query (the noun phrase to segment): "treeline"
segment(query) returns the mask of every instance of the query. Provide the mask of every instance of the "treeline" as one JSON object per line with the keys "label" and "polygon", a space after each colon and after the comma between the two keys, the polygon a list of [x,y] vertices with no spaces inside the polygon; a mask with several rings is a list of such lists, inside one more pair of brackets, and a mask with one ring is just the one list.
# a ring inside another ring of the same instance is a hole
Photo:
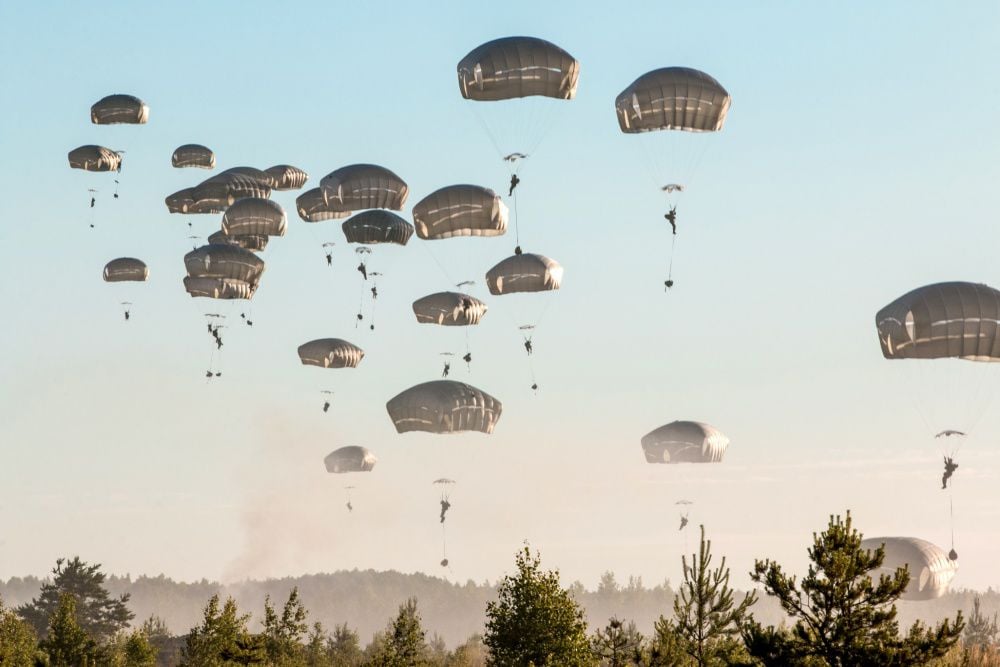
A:
{"label": "treeline", "polygon": [[[558,571],[542,569],[540,556],[526,547],[515,557],[515,571],[494,585],[453,585],[428,577],[415,577],[438,606],[448,605],[447,591],[483,595],[470,633],[451,648],[430,621],[423,599],[411,596],[389,603],[369,589],[362,597],[390,607],[367,642],[351,620],[326,624],[309,608],[295,583],[314,578],[261,583],[279,587],[280,597],[264,592],[259,607],[246,606],[208,582],[188,585],[205,594],[196,619],[184,630],[173,632],[157,614],[138,621],[132,591],[112,591],[115,583],[168,582],[163,578],[115,579],[77,558],[60,561],[30,599],[16,606],[0,599],[0,666],[88,667],[101,664],[116,667],[268,665],[287,667],[446,667],[554,665],[587,666],[786,665],[804,667],[885,665],[1000,666],[1000,629],[997,612],[988,609],[979,595],[969,598],[970,606],[936,622],[907,622],[901,619],[896,603],[909,583],[910,573],[902,567],[891,576],[873,576],[884,560],[883,550],[865,551],[850,516],[831,518],[826,530],[816,535],[808,552],[812,564],[804,577],[789,576],[776,561],[757,561],[750,575],[760,589],[745,594],[731,589],[725,558],[716,563],[702,527],[698,551],[682,560],[684,578],[675,592],[665,585],[647,589],[635,578],[622,587],[607,573],[594,593],[576,584],[563,588]],[[658,603],[655,620],[647,631],[639,628],[633,616],[639,605]],[[354,581],[386,577],[403,586],[409,577],[395,573],[339,573]],[[29,580],[14,580],[5,584],[5,593],[28,591]],[[763,600],[779,611],[777,622],[767,620]],[[590,620],[582,605],[591,597]],[[598,608],[608,615],[593,621]],[[339,575],[327,575],[320,580],[332,582]]]}
{"label": "treeline", "polygon": [[[385,619],[396,613],[399,604],[411,597],[419,599],[423,619],[452,648],[483,628],[486,603],[496,597],[496,585],[469,581],[457,584],[422,574],[407,574],[391,571],[355,570],[225,585],[204,580],[190,583],[178,582],[164,576],[148,577],[108,576],[104,583],[111,596],[130,595],[130,608],[139,620],[157,615],[171,632],[181,635],[198,622],[207,599],[218,594],[223,601],[231,596],[241,609],[258,610],[250,625],[258,628],[265,598],[283,599],[296,587],[312,619],[331,627],[348,622],[365,641],[384,627]],[[632,577],[620,582],[608,571],[593,591],[576,581],[568,588],[585,611],[585,618],[592,627],[614,616],[633,620],[639,631],[649,635],[663,610],[672,608],[674,592],[668,582],[647,587],[641,578]],[[975,596],[980,596],[984,614],[1000,613],[1000,593],[990,590],[980,594],[972,591],[952,592],[934,601],[899,603],[899,620],[905,627],[918,620],[931,623],[954,616],[957,611],[971,609]],[[38,595],[45,580],[33,576],[0,581],[0,597],[11,607],[23,605]],[[776,600],[764,597],[755,607],[755,616],[768,624],[780,624],[785,616]]]}

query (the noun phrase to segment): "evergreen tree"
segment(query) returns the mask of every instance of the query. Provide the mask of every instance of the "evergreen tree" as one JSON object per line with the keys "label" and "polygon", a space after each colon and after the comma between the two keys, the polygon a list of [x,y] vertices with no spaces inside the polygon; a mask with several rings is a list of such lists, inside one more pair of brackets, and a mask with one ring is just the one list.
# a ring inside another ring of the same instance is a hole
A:
{"label": "evergreen tree", "polygon": [[704,526],[701,526],[699,553],[692,555],[690,564],[682,555],[682,564],[684,579],[678,595],[674,599],[674,629],[683,639],[683,648],[699,667],[731,664],[739,659],[743,645],[738,639],[741,627],[748,615],[749,608],[756,602],[756,593],[747,594],[739,604],[734,606],[733,591],[729,587],[730,572],[724,556],[717,568],[711,570],[711,541],[705,539]]}
{"label": "evergreen tree", "polygon": [[329,637],[321,623],[318,621],[314,623],[307,637],[304,649],[304,664],[308,667],[332,667],[332,662],[327,649],[327,644]]}
{"label": "evergreen tree", "polygon": [[77,607],[75,597],[68,593],[63,593],[51,618],[45,639],[41,642],[40,647],[47,655],[49,667],[89,667],[96,664],[97,646],[94,641],[78,623],[76,612]]}
{"label": "evergreen tree", "polygon": [[364,655],[357,632],[350,628],[344,623],[335,626],[334,631],[327,640],[327,652],[334,667],[357,667],[362,663]]}
{"label": "evergreen tree", "polygon": [[998,617],[996,612],[991,619],[981,612],[981,597],[976,595],[973,602],[973,609],[966,625],[962,643],[969,647],[976,647],[982,649],[996,644],[1000,638],[1000,627],[998,627]]}
{"label": "evergreen tree", "polygon": [[251,635],[247,629],[249,614],[241,615],[233,598],[228,598],[221,611],[219,607],[219,596],[214,594],[204,609],[202,623],[191,630],[186,640],[183,664],[192,667],[214,667],[219,665],[254,664],[264,664],[266,657],[262,644],[258,638]]}
{"label": "evergreen tree", "polygon": [[477,634],[471,636],[454,650],[445,662],[445,667],[484,667],[487,663],[488,652],[482,640],[482,636]]}
{"label": "evergreen tree", "polygon": [[642,665],[643,653],[643,638],[636,628],[635,623],[631,620],[627,625],[616,617],[612,617],[604,629],[598,629],[591,642],[592,652],[601,664],[610,667],[623,667],[627,665]]}
{"label": "evergreen tree", "polygon": [[48,627],[50,618],[60,604],[61,597],[65,594],[71,594],[76,602],[76,613],[80,628],[97,642],[106,641],[125,628],[134,615],[126,606],[130,596],[126,594],[112,600],[104,586],[106,575],[100,571],[101,564],[88,564],[75,557],[69,560],[59,559],[52,571],[53,580],[42,585],[39,596],[18,609],[19,615],[32,625],[38,635],[44,637]]}
{"label": "evergreen tree", "polygon": [[904,638],[900,636],[894,603],[904,591],[909,581],[909,573],[902,567],[891,576],[882,575],[875,583],[870,574],[882,566],[885,556],[883,547],[870,552],[861,548],[862,535],[853,528],[849,511],[845,520],[831,516],[827,530],[814,537],[813,545],[808,551],[811,564],[800,584],[773,561],[757,561],[751,575],[754,581],[761,583],[768,594],[777,597],[784,611],[796,622],[789,632],[763,627],[754,620],[744,626],[744,640],[750,653],[764,665],[828,665],[832,667],[880,667],[896,665],[921,665],[946,654],[960,637],[964,624],[961,613],[952,621],[946,620],[931,630],[916,622]]}
{"label": "evergreen tree", "polygon": [[268,659],[272,665],[278,666],[300,662],[303,647],[301,641],[308,631],[308,627],[305,621],[307,613],[299,598],[297,586],[291,592],[279,618],[271,603],[269,595],[265,600],[264,631],[264,644]]}
{"label": "evergreen tree", "polygon": [[661,615],[654,625],[654,634],[645,653],[647,664],[651,667],[685,667],[692,664],[692,660],[686,651],[687,643],[685,638],[678,632],[675,622],[671,619],[665,618]]}
{"label": "evergreen tree", "polygon": [[517,574],[505,576],[498,585],[498,599],[487,604],[484,642],[490,651],[490,663],[499,667],[550,666],[573,667],[592,663],[586,625],[582,610],[568,592],[560,587],[558,571],[541,571],[540,556],[531,554],[528,546],[516,556]]}
{"label": "evergreen tree", "polygon": [[384,640],[380,648],[371,659],[370,664],[379,667],[409,667],[429,665],[428,646],[425,639],[426,633],[422,628],[416,598],[410,598],[400,605],[398,615],[389,625],[384,635]]}
{"label": "evergreen tree", "polygon": [[32,627],[26,622],[20,618],[11,610],[5,608],[0,598],[0,664],[4,667],[33,667],[38,656],[37,637]]}

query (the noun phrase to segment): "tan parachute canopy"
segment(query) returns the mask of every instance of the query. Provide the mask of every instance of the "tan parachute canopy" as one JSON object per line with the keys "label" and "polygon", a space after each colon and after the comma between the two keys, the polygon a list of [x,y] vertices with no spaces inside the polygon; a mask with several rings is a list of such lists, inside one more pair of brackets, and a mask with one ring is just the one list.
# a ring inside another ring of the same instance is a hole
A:
{"label": "tan parachute canopy", "polygon": [[408,186],[401,178],[391,171],[381,166],[370,164],[354,164],[336,170],[321,179],[320,186],[330,210],[351,212],[366,209],[381,208],[397,210],[402,209],[408,194]]}
{"label": "tan parachute canopy", "polygon": [[423,297],[413,302],[412,307],[418,322],[448,326],[465,326],[478,324],[488,311],[485,303],[469,295],[452,292],[440,292]]}
{"label": "tan parachute canopy", "polygon": [[472,185],[455,185],[442,188],[430,194],[415,205],[412,213],[418,236],[423,239],[445,239],[460,236],[499,236],[506,232],[508,216],[508,209],[499,196],[492,190],[484,187]]}
{"label": "tan parachute canopy", "polygon": [[334,210],[336,208],[328,204],[321,188],[317,187],[306,191],[296,198],[296,207],[300,218],[307,222],[319,222],[327,220],[347,218],[351,215],[351,211]]}
{"label": "tan parachute canopy", "polygon": [[957,358],[975,361],[1000,361],[1000,292],[986,285],[964,282],[948,282],[924,286],[907,293],[883,308],[876,314],[876,323],[883,356],[888,359],[920,359]]}
{"label": "tan parachute canopy", "polygon": [[253,198],[245,198],[234,203],[226,210],[222,220],[222,232],[228,237],[251,236],[285,236],[287,221],[285,212],[278,203],[267,199]]}
{"label": "tan parachute canopy", "polygon": [[257,252],[264,250],[268,242],[268,236],[246,235],[232,236],[228,236],[221,230],[213,233],[207,239],[209,244],[230,244],[250,251]]}
{"label": "tan parachute canopy", "polygon": [[215,208],[231,206],[237,200],[252,197],[266,199],[270,197],[271,187],[261,182],[258,177],[227,170],[204,181],[192,190],[192,196],[198,208],[210,207]]}
{"label": "tan parachute canopy", "polygon": [[229,205],[212,200],[200,201],[196,201],[194,197],[194,188],[186,188],[170,195],[165,198],[166,205],[170,213],[193,214],[215,214],[224,212]]}
{"label": "tan parachute canopy", "polygon": [[356,368],[362,360],[365,354],[362,349],[345,340],[334,338],[327,338],[310,341],[298,347],[298,354],[302,365],[312,365],[327,368]]}
{"label": "tan parachute canopy", "polygon": [[675,421],[658,428],[642,437],[641,443],[647,463],[713,463],[721,461],[729,444],[728,438],[715,428],[707,424],[691,421]]}
{"label": "tan parachute canopy", "polygon": [[272,187],[277,190],[294,190],[302,188],[308,179],[308,174],[301,169],[290,165],[276,165],[265,170],[266,173],[272,177]]}
{"label": "tan parachute canopy", "polygon": [[477,431],[490,434],[501,415],[502,403],[488,394],[468,384],[447,380],[438,380],[417,385],[402,392],[387,402],[387,411],[398,433],[422,431],[440,434],[456,433],[466,431]]}
{"label": "tan parachute canopy", "polygon": [[900,599],[915,601],[924,601],[938,598],[945,594],[950,583],[957,571],[957,563],[949,559],[947,554],[939,547],[922,539],[910,537],[875,537],[862,540],[860,547],[869,550],[875,550],[884,544],[885,558],[882,567],[872,573],[873,578],[877,580],[880,575],[892,576],[897,568],[908,566],[910,582]]}
{"label": "tan parachute canopy", "polygon": [[457,64],[458,80],[462,96],[467,99],[481,101],[492,101],[534,96],[541,96],[569,100],[575,96],[579,74],[579,62],[564,50],[548,41],[531,37],[507,37],[488,42],[474,49]]}
{"label": "tan parachute canopy", "polygon": [[194,297],[205,297],[221,299],[251,299],[256,289],[265,267],[263,261],[251,252],[234,245],[210,244],[196,249],[186,254],[184,260],[188,275],[184,280],[186,290]]}
{"label": "tan parachute canopy", "polygon": [[138,281],[147,281],[149,272],[147,265],[139,259],[127,257],[121,257],[108,262],[104,268],[103,275],[104,281],[109,282]]}
{"label": "tan parachute canopy", "polygon": [[556,261],[538,254],[525,253],[508,257],[490,269],[486,275],[487,284],[491,294],[498,295],[522,292],[537,292],[560,289],[564,268]]}
{"label": "tan parachute canopy", "polygon": [[413,233],[414,229],[412,225],[396,214],[382,209],[377,209],[360,212],[342,223],[342,229],[346,239],[349,243],[358,243],[368,245],[384,243],[392,243],[406,246]]}
{"label": "tan parachute canopy", "polygon": [[194,144],[187,144],[177,147],[171,156],[171,163],[174,168],[188,168],[193,167],[207,169],[213,169],[215,166],[215,155],[210,149],[202,145]]}
{"label": "tan parachute canopy", "polygon": [[372,470],[377,462],[377,457],[368,449],[358,446],[346,446],[333,451],[324,458],[326,470],[331,473],[368,472]]}
{"label": "tan parachute canopy", "polygon": [[648,72],[637,79],[617,96],[615,104],[620,128],[623,133],[635,133],[662,130],[678,130],[694,132],[714,132],[722,129],[731,101],[730,95],[716,80],[704,72],[684,67],[669,67]]}
{"label": "tan parachute canopy", "polygon": [[148,121],[149,107],[141,100],[135,96],[122,94],[114,94],[103,98],[91,106],[91,123],[102,125],[113,124],[144,124]]}
{"label": "tan parachute canopy", "polygon": [[94,145],[85,145],[72,150],[68,153],[69,167],[94,172],[109,172],[119,170],[121,163],[121,154],[105,147]]}

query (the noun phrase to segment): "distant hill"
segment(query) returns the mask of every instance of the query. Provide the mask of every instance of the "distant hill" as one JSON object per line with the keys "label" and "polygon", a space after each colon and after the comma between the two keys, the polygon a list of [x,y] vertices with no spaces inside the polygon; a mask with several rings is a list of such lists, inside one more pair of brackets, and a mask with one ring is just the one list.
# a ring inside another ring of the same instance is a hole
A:
{"label": "distant hill", "polygon": [[[357,630],[365,644],[374,632],[383,629],[406,598],[416,596],[426,630],[441,635],[449,646],[455,646],[483,628],[486,603],[495,598],[495,586],[487,582],[458,584],[423,574],[405,574],[394,571],[354,570],[224,585],[205,580],[190,583],[177,582],[163,576],[108,577],[107,585],[112,594],[131,593],[130,605],[138,623],[154,614],[164,619],[172,632],[182,635],[198,623],[207,600],[215,593],[235,598],[242,611],[253,613],[255,625],[262,613],[265,596],[269,594],[277,607],[283,603],[292,588],[297,586],[309,614],[309,622],[320,621],[328,628],[344,621]],[[659,614],[671,615],[674,592],[667,583],[649,588],[635,578],[620,586],[608,572],[596,591],[588,591],[578,582],[569,587],[586,609],[591,631],[613,615],[635,621],[640,631],[649,636]],[[975,591],[960,591],[929,602],[899,604],[901,627],[905,628],[918,619],[929,623],[961,611],[969,613]],[[36,595],[43,581],[33,576],[0,582],[0,596],[9,607],[28,602]],[[765,598],[752,608],[756,618],[765,623],[779,624],[784,616],[775,601]],[[1000,593],[990,590],[982,594],[984,613],[1000,612]]]}

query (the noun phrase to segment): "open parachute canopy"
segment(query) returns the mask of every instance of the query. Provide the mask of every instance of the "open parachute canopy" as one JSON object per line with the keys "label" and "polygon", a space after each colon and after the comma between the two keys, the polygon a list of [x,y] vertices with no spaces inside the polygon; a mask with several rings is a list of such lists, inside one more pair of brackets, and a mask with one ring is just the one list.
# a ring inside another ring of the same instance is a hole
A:
{"label": "open parachute canopy", "polygon": [[377,462],[377,458],[369,449],[359,446],[345,446],[333,451],[324,458],[325,469],[330,473],[368,472],[372,470]]}
{"label": "open parachute canopy", "polygon": [[642,437],[641,444],[647,463],[716,463],[721,461],[729,444],[729,439],[717,429],[705,423],[690,421],[675,421],[658,428]]}
{"label": "open parachute canopy", "polygon": [[250,251],[257,252],[264,250],[268,243],[269,237],[265,235],[245,235],[227,236],[224,231],[220,230],[210,235],[207,240],[209,244],[230,244]]}
{"label": "open parachute canopy", "polygon": [[93,124],[103,125],[114,124],[144,124],[148,121],[149,111],[148,105],[135,96],[123,94],[115,94],[104,97],[91,106],[91,120]]}
{"label": "open parachute canopy", "polygon": [[206,297],[220,299],[251,299],[256,290],[265,267],[264,262],[252,252],[231,244],[209,244],[196,249],[186,254],[184,260],[188,275],[184,279],[185,288],[192,297]]}
{"label": "open parachute canopy", "polygon": [[171,163],[174,168],[191,168],[214,169],[216,161],[214,153],[208,148],[202,145],[196,144],[185,144],[175,149],[171,157]]}
{"label": "open parachute canopy", "polygon": [[227,208],[240,199],[250,198],[269,199],[272,190],[267,183],[271,178],[266,176],[262,179],[256,175],[242,173],[232,170],[227,170],[209,178],[192,189],[191,195],[197,208],[217,207]]}
{"label": "open parachute canopy", "polygon": [[955,358],[976,361],[1000,361],[1000,292],[988,285],[963,282],[948,282],[929,285],[908,292],[880,310],[876,316],[876,323],[883,356],[888,359],[924,359]]}
{"label": "open parachute canopy", "polygon": [[897,568],[907,566],[910,577],[909,584],[900,598],[904,600],[923,601],[938,598],[945,594],[951,581],[957,572],[957,563],[949,559],[947,554],[939,547],[922,539],[910,537],[876,537],[863,539],[860,545],[862,549],[875,550],[884,544],[885,558],[882,567],[872,573],[874,580],[880,575],[892,576]]}
{"label": "open parachute canopy", "polygon": [[344,340],[335,338],[327,338],[310,341],[298,347],[298,354],[302,365],[311,365],[326,368],[356,368],[362,360],[365,354],[362,349]]}
{"label": "open parachute canopy", "polygon": [[465,326],[478,324],[485,315],[488,309],[485,303],[469,295],[452,292],[440,292],[423,297],[413,302],[412,307],[418,323],[424,323],[448,326]]}
{"label": "open parachute canopy", "polygon": [[542,255],[528,253],[511,255],[490,269],[486,275],[487,284],[491,294],[498,295],[522,292],[539,292],[560,289],[564,269],[558,262]]}
{"label": "open parachute canopy", "polygon": [[205,200],[199,201],[195,199],[195,188],[186,188],[169,195],[165,199],[165,203],[170,213],[191,214],[215,214],[224,212],[228,207],[229,203],[223,203],[216,200]]}
{"label": "open parachute canopy", "polygon": [[296,207],[300,218],[307,222],[319,222],[334,219],[348,218],[353,212],[340,210],[328,203],[321,188],[317,187],[306,191],[296,198]]}
{"label": "open parachute canopy", "polygon": [[429,240],[466,236],[499,236],[506,232],[509,211],[497,193],[488,188],[472,185],[452,185],[440,189],[427,196],[415,205],[412,213],[418,237]]}
{"label": "open parachute canopy", "polygon": [[531,37],[506,37],[487,42],[469,52],[457,65],[459,87],[463,98],[480,101],[494,101],[533,96],[543,96],[558,99],[570,100],[575,96],[579,74],[580,63],[563,49],[547,41]]}
{"label": "open parachute canopy", "polygon": [[668,67],[649,72],[639,77],[617,96],[615,104],[620,130],[625,133],[636,133],[663,130],[679,130],[693,132],[714,132],[722,129],[732,100],[729,94],[712,76],[695,69],[680,67]]}
{"label": "open parachute canopy", "polygon": [[301,169],[290,165],[277,165],[264,170],[271,178],[271,185],[274,189],[282,191],[290,190],[294,190],[302,188],[308,179],[308,174]]}
{"label": "open parachute canopy", "polygon": [[381,166],[370,164],[355,164],[337,169],[321,179],[320,186],[327,205],[331,211],[348,212],[377,208],[397,210],[402,209],[408,194],[408,186],[401,178],[391,171]]}
{"label": "open parachute canopy", "polygon": [[121,153],[102,146],[92,145],[85,145],[72,150],[68,154],[69,163],[71,168],[95,172],[111,172],[120,169],[122,157]]}
{"label": "open parachute canopy", "polygon": [[281,206],[276,202],[266,199],[250,197],[239,200],[229,206],[222,218],[222,232],[229,237],[252,236],[285,236],[287,221],[285,212]]}
{"label": "open parachute canopy", "polygon": [[406,246],[414,231],[413,226],[399,215],[383,209],[375,209],[362,212],[352,216],[341,225],[347,242],[368,245],[384,243],[389,243]]}
{"label": "open parachute canopy", "polygon": [[147,265],[139,259],[127,257],[123,257],[112,260],[105,265],[103,272],[103,279],[107,282],[142,282],[147,280],[149,272]]}
{"label": "open parachute canopy", "polygon": [[421,431],[439,434],[445,434],[474,431],[490,434],[503,411],[501,402],[483,391],[464,383],[447,380],[436,380],[411,387],[388,401],[386,405],[388,413],[398,433]]}

